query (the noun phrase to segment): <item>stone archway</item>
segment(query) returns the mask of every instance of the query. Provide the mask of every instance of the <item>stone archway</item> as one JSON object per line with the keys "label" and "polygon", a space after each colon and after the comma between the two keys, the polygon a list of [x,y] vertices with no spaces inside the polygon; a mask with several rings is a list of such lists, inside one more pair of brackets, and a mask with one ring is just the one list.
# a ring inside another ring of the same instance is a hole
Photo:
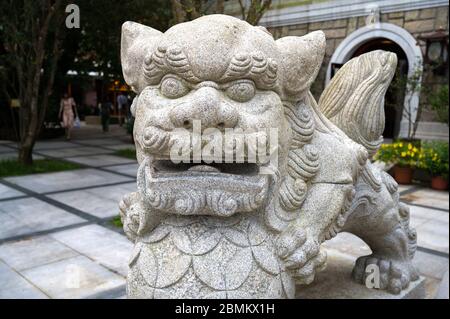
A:
{"label": "stone archway", "polygon": [[[402,28],[393,24],[387,23],[375,23],[359,29],[355,31],[345,38],[335,50],[331,58],[327,69],[326,78],[326,85],[330,81],[331,75],[331,69],[333,64],[344,64],[351,58],[356,50],[362,45],[376,38],[386,38],[398,44],[405,53],[408,61],[408,77],[412,77],[414,73],[423,69],[423,58],[421,49],[416,40],[409,32]],[[407,101],[411,99],[412,114],[411,118],[415,121],[419,104],[420,93],[416,92],[412,94],[405,94],[405,106],[407,106]],[[399,130],[405,132],[408,124],[404,111]]]}

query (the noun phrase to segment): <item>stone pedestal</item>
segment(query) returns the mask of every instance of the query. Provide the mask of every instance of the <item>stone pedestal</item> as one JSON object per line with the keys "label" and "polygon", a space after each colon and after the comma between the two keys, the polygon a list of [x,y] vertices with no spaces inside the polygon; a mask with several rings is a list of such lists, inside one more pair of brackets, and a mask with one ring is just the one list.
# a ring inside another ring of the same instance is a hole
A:
{"label": "stone pedestal", "polygon": [[299,299],[425,299],[425,289],[424,285],[425,279],[421,276],[418,281],[411,282],[408,288],[404,290],[399,294],[395,295],[383,290],[371,289],[357,283],[351,278],[351,275],[355,260],[354,258],[334,250],[327,250],[328,257],[327,261],[328,267],[322,272],[317,274],[315,281],[310,286],[297,286],[296,298]]}

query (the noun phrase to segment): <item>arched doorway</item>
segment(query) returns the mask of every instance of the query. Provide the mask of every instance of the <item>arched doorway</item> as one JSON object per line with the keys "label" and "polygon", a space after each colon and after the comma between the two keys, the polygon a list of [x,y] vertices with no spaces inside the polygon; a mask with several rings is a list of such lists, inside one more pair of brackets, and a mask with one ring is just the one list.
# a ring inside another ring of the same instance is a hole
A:
{"label": "arched doorway", "polygon": [[[359,46],[352,55],[350,59],[371,51],[378,50],[382,50],[392,52],[396,54],[398,59],[397,68],[392,83],[398,83],[397,85],[391,85],[388,89],[385,96],[385,103],[384,107],[385,113],[385,128],[383,134],[385,138],[391,139],[397,136],[399,132],[401,119],[402,119],[402,109],[405,93],[404,82],[398,80],[407,76],[408,70],[408,61],[405,53],[400,46],[391,40],[384,38],[375,38]],[[403,85],[399,86],[401,82]]]}
{"label": "arched doorway", "polygon": [[[402,28],[393,24],[387,23],[375,23],[356,30],[344,39],[336,49],[331,57],[326,76],[326,85],[337,68],[348,61],[352,58],[363,53],[378,49],[386,50],[397,53],[399,60],[397,76],[406,73],[408,77],[412,77],[422,70],[423,60],[421,50],[416,40],[409,32]],[[385,137],[395,136],[400,131],[406,131],[408,124],[407,116],[398,112],[395,114],[386,115],[386,118],[394,116],[395,120],[391,118],[386,121]],[[415,92],[411,94],[403,94],[403,104],[404,106],[409,101],[412,112],[411,117],[414,121],[419,104],[419,92]],[[398,94],[402,95],[401,93],[391,91],[388,103],[393,103],[395,99],[392,95]],[[384,109],[391,113],[392,109]],[[388,100],[388,95],[385,99]]]}

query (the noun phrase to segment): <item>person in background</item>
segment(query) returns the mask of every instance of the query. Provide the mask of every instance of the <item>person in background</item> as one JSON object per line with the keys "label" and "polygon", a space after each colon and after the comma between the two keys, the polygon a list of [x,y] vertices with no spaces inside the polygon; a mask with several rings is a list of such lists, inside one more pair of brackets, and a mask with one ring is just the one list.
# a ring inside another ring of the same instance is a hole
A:
{"label": "person in background", "polygon": [[124,110],[126,113],[128,106],[128,100],[126,96],[121,92],[118,96],[117,98],[118,108],[118,115],[119,125],[122,126],[123,122],[123,117],[122,117]]}
{"label": "person in background", "polygon": [[99,108],[101,119],[102,126],[103,130],[104,133],[109,131],[109,125],[110,117],[110,113],[113,108],[113,106],[108,97],[107,97],[105,101],[105,102],[99,104]]}
{"label": "person in background", "polygon": [[65,129],[65,135],[67,140],[70,140],[71,136],[71,131],[74,125],[75,116],[78,117],[77,108],[76,109],[76,104],[73,98],[71,97],[66,93],[64,93],[63,98],[62,98],[60,103],[59,118],[61,119],[62,125]]}
{"label": "person in background", "polygon": [[132,118],[133,117],[131,113],[131,106],[133,102],[133,99],[131,95],[129,93],[127,96],[127,117],[130,122]]}

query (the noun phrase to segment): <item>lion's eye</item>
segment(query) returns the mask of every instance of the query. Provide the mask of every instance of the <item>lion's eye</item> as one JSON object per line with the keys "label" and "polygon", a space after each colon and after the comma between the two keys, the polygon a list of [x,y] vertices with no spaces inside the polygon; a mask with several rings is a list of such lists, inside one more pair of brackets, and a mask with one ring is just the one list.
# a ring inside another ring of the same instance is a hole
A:
{"label": "lion's eye", "polygon": [[255,93],[255,87],[253,83],[249,81],[244,81],[246,82],[236,82],[226,89],[226,94],[232,99],[239,102],[246,102],[250,100],[254,97]]}
{"label": "lion's eye", "polygon": [[168,77],[170,78],[167,78],[162,81],[160,89],[162,94],[167,97],[173,99],[181,97],[185,95],[189,92],[189,88],[180,80],[172,77]]}

